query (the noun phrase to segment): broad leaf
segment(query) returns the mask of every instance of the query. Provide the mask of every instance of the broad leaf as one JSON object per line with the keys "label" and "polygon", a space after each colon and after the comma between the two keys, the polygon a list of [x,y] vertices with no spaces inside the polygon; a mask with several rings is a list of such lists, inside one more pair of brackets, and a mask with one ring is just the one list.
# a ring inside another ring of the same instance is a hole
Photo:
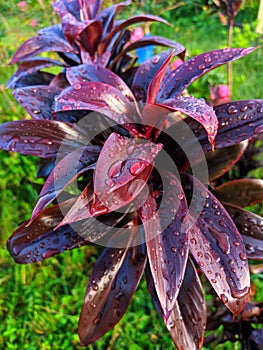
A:
{"label": "broad leaf", "polygon": [[50,86],[43,86],[33,86],[20,88],[13,90],[13,95],[26,111],[30,114],[33,119],[40,119],[55,120],[52,112],[52,105],[56,96],[61,92],[61,88],[54,87]]}
{"label": "broad leaf", "polygon": [[12,58],[9,64],[14,64],[22,61],[35,55],[39,54],[43,52],[53,52],[51,51],[59,52],[57,51],[66,52],[75,52],[72,46],[68,42],[63,35],[62,30],[60,25],[53,25],[55,26],[48,27],[40,31],[38,35],[31,38],[24,42],[16,52]]}
{"label": "broad leaf", "polygon": [[80,20],[80,11],[81,9],[79,0],[74,0],[68,1],[62,0],[58,0],[54,3],[52,3],[52,5],[54,9],[58,14],[61,20],[63,19],[63,17],[69,13],[74,16],[77,20]]}
{"label": "broad leaf", "polygon": [[248,141],[247,140],[235,145],[215,150],[216,151],[210,151],[205,154],[209,171],[209,176],[210,182],[218,178],[224,174],[231,169],[242,156],[248,145]]}
{"label": "broad leaf", "polygon": [[28,60],[22,63],[16,71],[8,81],[6,85],[7,88],[11,88],[13,89],[16,87],[17,83],[21,78],[38,71],[43,68],[45,68],[53,66],[65,66],[62,62],[48,58],[40,57],[35,57],[33,58]]}
{"label": "broad leaf", "polygon": [[168,320],[174,306],[178,294],[181,287],[187,260],[188,254],[188,234],[184,222],[187,211],[187,204],[179,180],[171,173],[167,173],[162,175],[162,180],[167,182],[164,192],[161,207],[157,210],[156,200],[150,195],[138,212],[144,227],[148,258],[156,290],[165,319]]}
{"label": "broad leaf", "polygon": [[63,143],[63,152],[67,153],[75,149],[79,146],[82,146],[87,141],[77,128],[72,125],[60,122],[45,120],[24,120],[20,121],[14,121],[5,123],[0,126],[0,149],[7,150],[14,152],[18,152],[27,155],[33,155],[42,158],[52,158],[56,157],[62,143]]}
{"label": "broad leaf", "polygon": [[241,207],[227,203],[222,203],[232,218],[232,219],[239,230],[245,245],[247,257],[251,259],[259,260],[263,260],[263,218],[258,215],[241,208]]}
{"label": "broad leaf", "polygon": [[200,77],[213,69],[222,65],[228,62],[235,60],[248,54],[255,50],[256,48],[227,48],[220,50],[216,50],[204,53],[194,57],[185,62],[176,69],[172,71],[165,79],[162,84],[158,96],[158,101],[160,102],[164,100],[172,98],[179,95],[193,82]]}
{"label": "broad leaf", "polygon": [[14,81],[9,84],[8,83],[8,88],[14,89],[19,88],[30,86],[41,85],[49,85],[54,78],[55,77],[53,74],[45,72],[38,71],[33,73],[24,75],[19,78],[19,79]]}
{"label": "broad leaf", "polygon": [[134,76],[132,87],[132,90],[136,98],[136,99],[141,101],[146,102],[147,91],[150,83],[153,78],[167,59],[169,55],[169,51],[166,51],[161,53],[142,63],[138,68]]}
{"label": "broad leaf", "polygon": [[88,81],[91,82],[99,82],[107,84],[121,91],[124,96],[130,101],[136,103],[135,97],[129,88],[122,79],[111,71],[98,65],[92,64],[86,64],[84,65],[78,65],[74,67],[67,69],[66,74],[68,80],[71,85],[78,83],[83,83]]}
{"label": "broad leaf", "polygon": [[95,163],[98,157],[100,151],[100,147],[96,146],[88,146],[79,148],[67,155],[60,161],[58,162],[46,181],[39,195],[38,201],[32,213],[31,220],[45,207],[55,199],[64,189],[67,186],[77,179],[82,174],[90,169],[92,165],[95,166],[93,163]]}
{"label": "broad leaf", "polygon": [[241,179],[229,181],[213,189],[213,192],[219,200],[243,207],[249,206],[250,205],[254,205],[263,201],[263,180],[259,179],[252,179],[246,178],[248,179]]}
{"label": "broad leaf", "polygon": [[80,38],[82,49],[83,52],[83,48],[84,49],[88,51],[93,59],[94,59],[94,55],[100,42],[102,34],[102,27],[100,22],[96,20],[91,20],[89,24],[86,27],[80,34]]}
{"label": "broad leaf", "polygon": [[222,205],[203,184],[189,175],[183,175],[183,185],[189,200],[192,189],[195,188],[196,195],[191,198],[191,202],[189,207],[191,215],[195,218],[190,229],[190,249],[194,258],[223,302],[235,316],[239,314],[247,303],[249,295],[250,280],[246,253],[242,238],[231,218]]}
{"label": "broad leaf", "polygon": [[211,143],[213,150],[214,148],[215,140],[217,132],[218,126],[218,121],[217,116],[212,106],[207,105],[204,99],[198,99],[191,97],[179,97],[174,99],[166,100],[159,104],[161,107],[168,108],[169,110],[182,112],[187,115],[199,122],[205,129],[208,135],[209,142]]}
{"label": "broad leaf", "polygon": [[188,349],[197,350],[201,349],[204,337],[204,331],[206,323],[206,310],[204,297],[201,284],[196,270],[192,261],[188,259],[182,286],[169,318],[166,322],[163,314],[155,289],[153,280],[149,269],[147,267],[146,271],[147,285],[156,309],[165,322],[174,343],[178,349]]}
{"label": "broad leaf", "polygon": [[146,258],[145,245],[138,245],[133,247],[128,246],[122,249],[112,248],[105,248],[100,256],[97,260],[89,279],[87,287],[85,300],[81,312],[79,324],[79,335],[83,346],[93,342],[102,336],[119,322],[126,310],[141,278],[145,266]]}

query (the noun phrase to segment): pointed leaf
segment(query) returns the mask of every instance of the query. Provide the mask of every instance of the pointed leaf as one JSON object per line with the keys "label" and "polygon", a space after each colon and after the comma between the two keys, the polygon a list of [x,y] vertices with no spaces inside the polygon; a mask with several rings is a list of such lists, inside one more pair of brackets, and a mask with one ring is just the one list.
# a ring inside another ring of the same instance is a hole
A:
{"label": "pointed leaf", "polygon": [[40,57],[35,57],[31,59],[30,59],[25,62],[22,63],[17,70],[8,81],[6,85],[7,88],[11,88],[14,89],[17,84],[17,83],[21,78],[33,73],[34,73],[40,70],[40,69],[55,66],[65,66],[62,62],[48,58]]}
{"label": "pointed leaf", "polygon": [[63,151],[66,153],[75,149],[79,146],[82,146],[87,141],[84,136],[80,134],[76,128],[72,125],[60,122],[44,120],[24,120],[20,121],[14,121],[5,123],[0,126],[0,149],[7,150],[14,152],[18,152],[27,155],[33,155],[42,158],[52,158],[56,157],[62,143],[64,144]]}
{"label": "pointed leaf", "polygon": [[88,81],[91,82],[101,82],[110,85],[115,88],[120,90],[127,99],[132,102],[136,103],[135,97],[129,88],[121,78],[117,75],[111,71],[98,65],[92,64],[86,64],[84,65],[80,65],[67,69],[66,74],[68,80],[71,85],[81,82],[83,83]]}
{"label": "pointed leaf", "polygon": [[79,148],[67,155],[60,161],[58,162],[46,181],[39,195],[38,201],[32,213],[31,220],[38,215],[41,210],[49,204],[56,198],[57,198],[64,189],[67,186],[77,179],[81,175],[85,172],[89,170],[96,161],[98,157],[100,150],[100,146],[88,146]]}
{"label": "pointed leaf", "polygon": [[170,63],[173,56],[173,52],[170,53],[170,54],[162,65],[154,76],[149,85],[147,92],[147,96],[146,103],[149,104],[154,104],[156,100],[156,97],[159,91],[160,86],[165,76]]}
{"label": "pointed leaf", "polygon": [[114,248],[105,248],[96,263],[90,277],[87,287],[85,301],[82,308],[79,324],[79,334],[82,345],[87,345],[93,342],[102,336],[119,322],[127,309],[131,299],[138,285],[145,267],[146,257],[145,245],[136,245],[138,246],[128,247],[120,249]]}
{"label": "pointed leaf", "polygon": [[158,45],[166,47],[170,47],[174,49],[175,49],[175,51],[174,55],[184,54],[185,50],[184,46],[180,44],[165,38],[158,36],[148,36],[141,39],[140,39],[124,48],[114,59],[111,63],[110,69],[119,61],[122,56],[129,52],[138,48],[147,46],[152,45]]}
{"label": "pointed leaf", "polygon": [[170,52],[169,51],[165,51],[153,57],[149,60],[147,60],[140,65],[137,70],[134,76],[132,87],[132,90],[137,100],[142,100],[140,101],[146,102],[147,90],[150,83],[153,78],[160,68],[168,58]]}
{"label": "pointed leaf", "polygon": [[188,259],[182,286],[169,319],[165,321],[157,295],[154,287],[154,283],[149,269],[146,270],[147,285],[151,295],[152,299],[157,310],[166,323],[167,328],[175,345],[180,349],[188,349],[197,350],[201,349],[204,337],[204,332],[206,321],[206,310],[204,297],[201,284],[196,270],[192,261]]}
{"label": "pointed leaf", "polygon": [[14,64],[22,61],[35,55],[45,52],[59,51],[64,52],[75,52],[71,45],[67,41],[64,37],[62,30],[60,25],[55,25],[44,29],[40,31],[38,35],[31,38],[24,42],[16,52],[12,59],[11,58],[10,64]]}
{"label": "pointed leaf", "polygon": [[218,178],[230,170],[242,156],[248,145],[248,141],[247,140],[235,145],[215,150],[214,152],[210,151],[205,154],[207,161],[209,172],[209,176],[210,182]]}
{"label": "pointed leaf", "polygon": [[31,116],[34,119],[54,120],[54,117],[52,113],[52,105],[54,101],[55,96],[59,95],[62,90],[60,88],[49,86],[43,86],[34,86],[18,88],[13,91],[13,95],[16,99],[22,106]]}
{"label": "pointed leaf", "polygon": [[191,199],[190,207],[191,213],[197,218],[192,223],[190,230],[190,249],[194,258],[223,302],[235,316],[240,313],[247,303],[249,296],[250,279],[246,254],[242,238],[231,218],[222,205],[203,184],[189,175],[182,176],[184,186],[188,199],[194,185],[197,195]]}
{"label": "pointed leaf", "polygon": [[[98,82],[89,82],[83,83],[79,82],[64,90],[58,97],[54,105],[55,112],[69,110],[91,110],[100,112],[119,124],[132,123],[136,123],[138,117],[135,105],[128,100],[119,90],[107,84]],[[136,127],[131,126],[131,131],[136,131]]]}
{"label": "pointed leaf", "polygon": [[157,210],[156,200],[150,195],[147,200],[138,211],[144,227],[148,258],[156,290],[165,319],[168,319],[174,306],[178,294],[181,287],[186,265],[188,254],[188,234],[183,225],[187,210],[187,204],[179,181],[172,173],[168,173],[162,176],[162,180],[166,180],[170,186],[165,190],[162,202],[162,207]]}
{"label": "pointed leaf", "polygon": [[79,0],[74,0],[68,1],[62,0],[58,0],[54,3],[52,3],[52,5],[54,9],[58,14],[61,20],[62,20],[65,15],[69,13],[74,16],[77,20],[80,20],[80,13],[81,7],[80,9],[80,4]]}
{"label": "pointed leaf", "polygon": [[93,19],[96,18],[98,12],[102,4],[102,0],[90,0],[87,2],[82,0],[82,3],[86,3],[87,9],[87,11],[89,19]]}
{"label": "pointed leaf", "polygon": [[241,207],[224,202],[223,204],[226,209],[240,232],[245,245],[247,256],[248,258],[258,260],[263,260],[263,218],[258,215],[241,208]]}
{"label": "pointed leaf", "polygon": [[89,52],[92,57],[93,58],[94,58],[95,50],[96,52],[99,43],[100,43],[102,35],[102,26],[100,22],[96,20],[91,20],[90,22],[80,34],[80,38],[82,46]]}
{"label": "pointed leaf", "polygon": [[14,89],[19,88],[30,86],[41,85],[49,85],[54,78],[55,77],[53,74],[45,72],[38,71],[33,73],[24,75],[10,84],[8,84],[8,88]]}
{"label": "pointed leaf", "polygon": [[204,99],[198,99],[191,97],[179,97],[175,99],[166,100],[159,104],[160,106],[168,108],[174,111],[178,111],[183,113],[198,121],[205,129],[208,135],[209,142],[211,143],[213,150],[218,127],[218,121],[217,116],[212,106],[207,105]]}
{"label": "pointed leaf", "polygon": [[160,102],[166,99],[169,99],[179,95],[193,82],[200,77],[213,69],[222,65],[228,62],[235,60],[244,56],[250,53],[257,48],[227,48],[220,50],[216,50],[204,53],[194,57],[185,62],[176,69],[171,72],[162,83],[158,96],[157,101]]}
{"label": "pointed leaf", "polygon": [[227,202],[231,204],[237,205],[241,207],[245,207],[250,205],[254,205],[263,201],[263,180],[259,179],[239,179],[230,181],[229,181],[215,188],[214,188],[213,192],[218,199],[222,201]]}

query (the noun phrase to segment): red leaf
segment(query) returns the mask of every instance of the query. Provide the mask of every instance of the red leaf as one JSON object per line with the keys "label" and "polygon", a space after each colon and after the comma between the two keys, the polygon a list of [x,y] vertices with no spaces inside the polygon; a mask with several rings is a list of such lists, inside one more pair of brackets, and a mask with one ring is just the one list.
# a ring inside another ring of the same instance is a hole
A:
{"label": "red leaf", "polygon": [[154,104],[156,100],[156,97],[159,91],[160,86],[166,74],[167,70],[173,56],[173,52],[171,52],[169,56],[167,58],[154,76],[149,85],[147,92],[147,96],[146,103],[149,104]]}
{"label": "red leaf", "polygon": [[241,208],[241,207],[227,203],[222,203],[230,215],[235,224],[240,232],[245,245],[247,256],[248,258],[258,260],[263,260],[263,218],[258,215]]}
{"label": "red leaf", "polygon": [[39,198],[35,207],[32,213],[31,220],[38,215],[40,211],[58,197],[64,189],[67,186],[77,179],[80,175],[89,170],[96,161],[98,157],[100,151],[100,147],[96,146],[87,146],[79,148],[67,155],[60,161],[58,162],[46,181],[39,195]]}
{"label": "red leaf", "polygon": [[46,120],[24,120],[20,121],[14,121],[5,123],[0,126],[0,149],[7,150],[14,152],[18,152],[27,155],[33,155],[42,158],[52,158],[56,157],[63,141],[63,152],[67,153],[83,145],[87,141],[84,135],[80,134],[78,130],[71,125],[66,123]]}
{"label": "red leaf", "polygon": [[79,324],[79,334],[82,345],[87,345],[93,342],[102,336],[117,324],[124,314],[136,289],[144,270],[146,259],[145,245],[138,245],[121,249],[111,248],[105,248],[98,259],[90,276],[87,287],[85,301],[82,308]]}
{"label": "red leaf", "polygon": [[16,52],[12,58],[9,64],[14,64],[22,61],[35,55],[39,54],[43,52],[75,52],[71,45],[65,39],[60,25],[55,25],[44,29],[40,31],[38,35],[31,38],[24,42]]}
{"label": "red leaf", "polygon": [[213,69],[218,67],[228,62],[235,60],[248,54],[255,50],[257,48],[232,48],[227,48],[220,50],[216,50],[204,53],[194,57],[185,62],[176,69],[172,71],[165,79],[162,84],[158,96],[158,101],[160,102],[166,99],[175,97],[182,93],[190,84],[200,77]]}
{"label": "red leaf", "polygon": [[182,286],[169,318],[166,322],[154,287],[154,283],[149,269],[146,270],[147,285],[153,300],[155,306],[158,312],[165,322],[174,343],[178,349],[186,349],[197,350],[201,349],[204,337],[204,331],[206,323],[206,309],[204,296],[202,291],[202,287],[196,270],[192,261],[188,259]]}
{"label": "red leaf", "polygon": [[191,214],[196,218],[190,230],[190,249],[193,256],[217,293],[223,302],[235,316],[241,312],[247,303],[249,296],[250,279],[246,254],[242,238],[236,227],[228,214],[222,205],[203,184],[189,175],[182,176],[184,187],[187,195],[195,188],[195,195],[191,200],[189,209]]}
{"label": "red leaf", "polygon": [[147,253],[156,290],[165,319],[168,319],[174,306],[178,294],[181,287],[186,265],[188,253],[188,234],[183,226],[184,220],[187,213],[187,204],[180,183],[176,177],[170,173],[162,174],[162,180],[168,182],[163,197],[161,207],[157,210],[156,200],[150,195],[147,200],[138,211],[138,213],[143,223],[145,233],[145,237],[147,249]]}

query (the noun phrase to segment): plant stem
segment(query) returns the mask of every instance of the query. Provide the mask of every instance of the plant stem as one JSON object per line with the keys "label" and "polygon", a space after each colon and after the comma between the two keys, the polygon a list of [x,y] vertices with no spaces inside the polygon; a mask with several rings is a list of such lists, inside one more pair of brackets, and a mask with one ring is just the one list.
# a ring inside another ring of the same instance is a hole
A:
{"label": "plant stem", "polygon": [[[234,25],[234,17],[230,17],[229,20],[228,38],[228,47],[231,48],[232,46],[233,31]],[[228,82],[230,97],[232,96],[232,61],[228,62]]]}

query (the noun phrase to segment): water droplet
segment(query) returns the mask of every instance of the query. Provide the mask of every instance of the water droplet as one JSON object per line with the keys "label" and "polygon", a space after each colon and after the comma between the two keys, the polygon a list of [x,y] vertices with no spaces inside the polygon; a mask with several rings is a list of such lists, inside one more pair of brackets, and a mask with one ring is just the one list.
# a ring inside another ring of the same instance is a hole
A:
{"label": "water droplet", "polygon": [[158,56],[154,56],[154,58],[153,56],[151,60],[153,64],[157,64],[160,60],[160,57]]}
{"label": "water droplet", "polygon": [[45,248],[45,243],[43,242],[40,243],[40,247],[41,249]]}
{"label": "water droplet", "polygon": [[241,243],[237,241],[235,242],[234,243],[235,246],[239,246],[240,244]]}
{"label": "water droplet", "polygon": [[228,301],[228,299],[226,295],[225,294],[221,294],[220,297],[223,303],[226,304]]}
{"label": "water droplet", "polygon": [[197,67],[201,70],[204,70],[205,69],[205,65],[203,64],[202,64]]}
{"label": "water droplet", "polygon": [[184,194],[183,193],[179,193],[181,194],[177,194],[179,195],[177,196],[179,200],[183,200],[184,198]]}
{"label": "water droplet", "polygon": [[191,238],[190,240],[191,244],[196,245],[197,242],[195,238]]}
{"label": "water droplet", "polygon": [[207,63],[211,62],[211,58],[209,56],[205,58],[204,61]]}
{"label": "water droplet", "polygon": [[180,234],[178,230],[174,230],[173,233],[175,236],[179,236],[179,234]]}
{"label": "water droplet", "polygon": [[146,162],[138,161],[131,165],[130,170],[130,172],[133,176],[137,176],[139,174],[146,168],[147,164]]}
{"label": "water droplet", "polygon": [[250,288],[249,287],[245,287],[242,289],[240,289],[233,287],[231,289],[231,294],[233,297],[234,298],[240,299],[247,295],[249,292]]}
{"label": "water droplet", "polygon": [[119,176],[120,176],[121,173],[125,163],[123,161],[119,160],[115,162],[111,165],[111,166],[108,172],[109,177],[111,178],[115,178]]}
{"label": "water droplet", "polygon": [[49,258],[55,255],[60,253],[60,250],[56,249],[48,249],[47,251],[42,254],[42,258],[45,259]]}
{"label": "water droplet", "polygon": [[92,284],[92,289],[95,291],[97,291],[99,287],[97,287],[99,286],[95,283]]}
{"label": "water droplet", "polygon": [[202,258],[203,256],[204,255],[200,252],[197,253],[198,258]]}
{"label": "water droplet", "polygon": [[114,185],[114,181],[110,179],[107,179],[105,182],[106,185],[110,187],[113,187]]}
{"label": "water droplet", "polygon": [[40,110],[36,108],[32,110],[32,113],[37,114],[35,115],[41,114],[41,110]]}
{"label": "water droplet", "polygon": [[74,89],[76,90],[80,90],[82,87],[80,83],[76,83],[75,85],[74,83]]}
{"label": "water droplet", "polygon": [[67,111],[72,110],[72,106],[70,105],[63,105],[62,107],[62,111]]}
{"label": "water droplet", "polygon": [[178,251],[177,250],[177,248],[175,247],[171,247],[171,251],[174,252]]}
{"label": "water droplet", "polygon": [[11,151],[15,151],[16,146],[19,141],[20,143],[20,137],[18,136],[14,136],[8,143],[8,150]]}
{"label": "water droplet", "polygon": [[127,154],[130,155],[134,152],[135,148],[135,147],[136,146],[132,145],[128,147],[127,150]]}
{"label": "water droplet", "polygon": [[259,125],[261,126],[256,127],[254,131],[255,134],[257,135],[263,133],[263,125]]}
{"label": "water droplet", "polygon": [[228,113],[230,114],[234,114],[238,112],[238,109],[233,105],[231,106],[229,106],[228,109]]}
{"label": "water droplet", "polygon": [[242,261],[246,261],[247,259],[246,254],[244,253],[240,253],[239,256]]}

